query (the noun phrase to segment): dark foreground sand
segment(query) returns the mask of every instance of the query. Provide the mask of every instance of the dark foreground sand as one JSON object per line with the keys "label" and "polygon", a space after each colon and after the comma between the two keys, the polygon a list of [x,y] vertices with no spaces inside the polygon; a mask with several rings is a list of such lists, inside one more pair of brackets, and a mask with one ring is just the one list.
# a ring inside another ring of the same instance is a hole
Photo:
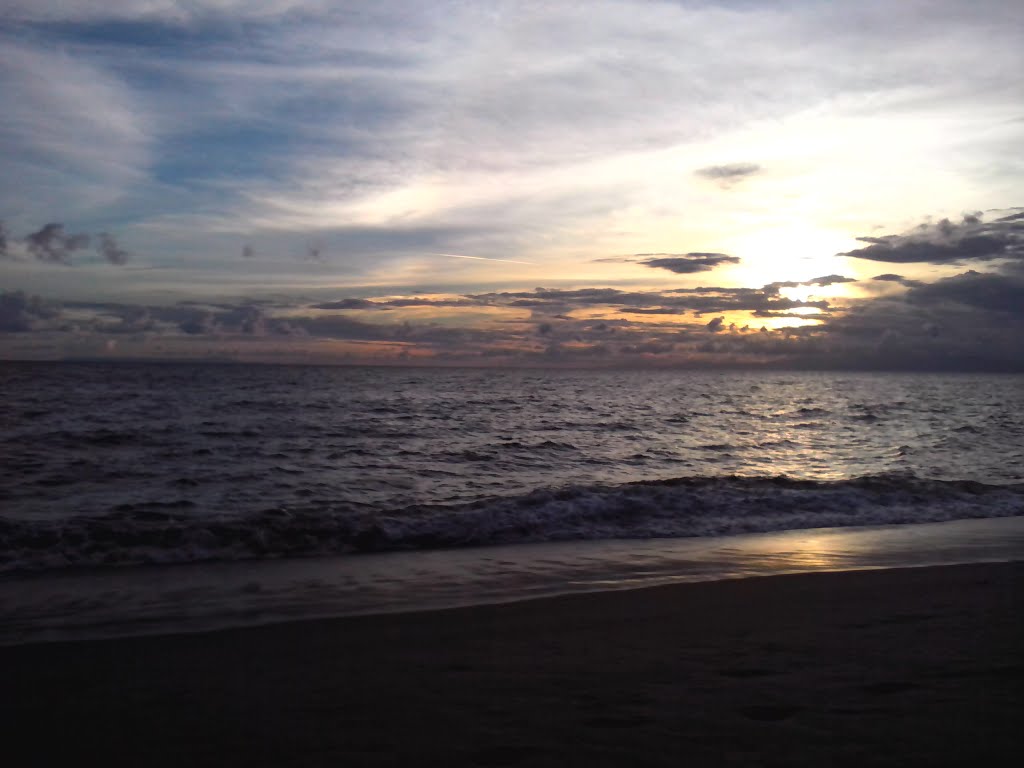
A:
{"label": "dark foreground sand", "polygon": [[1024,563],[765,578],[567,597],[501,606],[311,622],[192,635],[0,648],[0,754],[5,765],[193,766],[390,765],[686,766],[719,765],[820,766],[1017,764],[1024,751]]}

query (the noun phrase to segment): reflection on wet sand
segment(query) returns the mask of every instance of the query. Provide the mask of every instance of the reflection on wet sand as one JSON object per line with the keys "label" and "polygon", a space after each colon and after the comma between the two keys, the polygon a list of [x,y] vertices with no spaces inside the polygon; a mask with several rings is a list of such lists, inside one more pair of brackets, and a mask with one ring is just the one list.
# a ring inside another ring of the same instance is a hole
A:
{"label": "reflection on wet sand", "polygon": [[852,570],[1024,559],[1024,516],[911,525],[803,530],[709,538],[589,541],[303,559],[133,569],[130,575],[116,569],[41,574],[0,579],[0,645],[38,640],[191,631],[319,617],[424,610],[464,605],[508,602],[575,592],[629,589],[653,585],[830,570]]}

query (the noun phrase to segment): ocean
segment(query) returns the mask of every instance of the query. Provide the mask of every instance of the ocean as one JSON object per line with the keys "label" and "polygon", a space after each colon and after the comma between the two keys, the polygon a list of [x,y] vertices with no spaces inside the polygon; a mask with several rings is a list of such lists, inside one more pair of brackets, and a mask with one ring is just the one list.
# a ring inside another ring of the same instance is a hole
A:
{"label": "ocean", "polygon": [[[575,589],[744,574],[775,544],[830,536],[832,550],[864,551],[854,537],[870,530],[873,552],[906,545],[906,526],[927,541],[928,524],[953,525],[937,537],[967,560],[1002,556],[1022,542],[1019,521],[990,522],[1024,515],[1024,380],[1020,376],[801,372],[581,371],[380,368],[158,363],[5,363],[0,369],[0,605],[9,642],[67,631],[124,632],[252,621],[508,599]],[[870,556],[839,567],[873,567]]]}

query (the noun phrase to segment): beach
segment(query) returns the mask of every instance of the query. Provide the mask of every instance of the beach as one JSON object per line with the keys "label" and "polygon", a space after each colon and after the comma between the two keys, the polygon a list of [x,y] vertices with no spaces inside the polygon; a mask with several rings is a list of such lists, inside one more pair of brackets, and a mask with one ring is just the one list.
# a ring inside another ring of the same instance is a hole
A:
{"label": "beach", "polygon": [[765,765],[951,765],[1009,760],[1024,748],[1024,618],[1024,565],[1020,562],[775,576],[563,596],[499,605],[297,622],[202,633],[23,645],[0,649],[0,733],[10,765],[31,766],[87,762],[109,766],[130,765],[449,765]]}

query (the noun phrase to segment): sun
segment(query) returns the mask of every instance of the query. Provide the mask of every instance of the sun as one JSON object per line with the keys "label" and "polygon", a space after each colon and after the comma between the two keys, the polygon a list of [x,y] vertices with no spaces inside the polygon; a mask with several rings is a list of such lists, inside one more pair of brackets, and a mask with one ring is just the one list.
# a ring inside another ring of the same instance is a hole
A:
{"label": "sun", "polygon": [[[759,288],[771,283],[782,282],[804,282],[828,275],[837,274],[843,265],[837,254],[857,246],[846,232],[793,224],[762,229],[731,238],[727,242],[727,252],[740,257],[740,263],[720,271],[721,278],[736,287]],[[828,285],[828,295],[845,295],[842,283]],[[823,292],[819,286],[808,286],[807,294]]]}

